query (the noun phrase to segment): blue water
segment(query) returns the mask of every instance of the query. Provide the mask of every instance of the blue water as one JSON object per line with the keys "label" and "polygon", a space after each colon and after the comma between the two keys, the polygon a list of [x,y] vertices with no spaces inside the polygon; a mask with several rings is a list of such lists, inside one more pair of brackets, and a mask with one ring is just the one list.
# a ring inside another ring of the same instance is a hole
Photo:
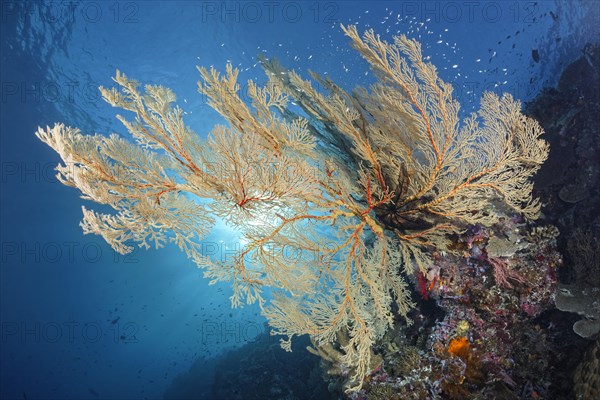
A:
{"label": "blue water", "polygon": [[[53,170],[59,156],[33,136],[37,128],[60,121],[89,133],[125,132],[110,106],[102,102],[96,87],[111,85],[116,68],[143,83],[161,84],[172,88],[187,114],[186,122],[203,138],[220,119],[197,94],[198,65],[223,68],[228,61],[241,70],[240,81],[265,79],[255,57],[260,53],[278,58],[286,66],[306,76],[308,69],[324,74],[348,88],[373,81],[364,61],[351,49],[338,24],[356,23],[361,31],[371,27],[387,39],[400,32],[423,42],[424,53],[438,67],[442,78],[453,83],[465,113],[475,109],[482,90],[509,91],[522,100],[531,100],[543,86],[554,84],[565,65],[577,57],[585,43],[599,40],[599,5],[596,1],[396,2],[374,1],[323,1],[227,2],[197,1],[21,2],[1,1],[1,113],[0,117],[1,193],[1,267],[0,271],[1,327],[0,399],[160,398],[176,375],[186,371],[198,357],[211,358],[230,348],[243,345],[265,329],[257,305],[230,312],[228,286],[209,286],[193,263],[172,246],[156,251],[138,250],[126,257],[116,255],[100,237],[84,236],[79,225],[82,204],[89,206],[75,191],[56,182]],[[209,239],[224,249],[235,244],[236,232],[220,224]]]}

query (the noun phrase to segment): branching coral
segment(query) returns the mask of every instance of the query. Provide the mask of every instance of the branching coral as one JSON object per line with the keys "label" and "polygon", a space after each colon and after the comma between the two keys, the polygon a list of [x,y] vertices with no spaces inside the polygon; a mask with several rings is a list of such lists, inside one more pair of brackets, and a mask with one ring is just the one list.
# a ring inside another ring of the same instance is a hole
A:
{"label": "branching coral", "polygon": [[[387,44],[370,30],[361,38],[354,26],[342,27],[354,46],[374,70],[379,81],[369,88],[356,88],[351,94],[331,81],[312,75],[329,93],[323,94],[294,72],[285,70],[274,61],[262,60],[270,81],[263,87],[249,81],[250,105],[240,97],[237,71],[228,64],[225,75],[199,67],[202,78],[199,89],[229,125],[215,127],[206,142],[200,140],[184,122],[182,109],[172,106],[176,98],[168,88],[140,85],[117,71],[115,79],[121,90],[100,88],[106,102],[133,113],[134,119],[118,116],[135,140],[134,144],[117,136],[90,136],[59,124],[37,132],[38,137],[58,152],[66,165],[58,166],[60,181],[78,188],[85,198],[113,207],[115,214],[105,215],[84,209],[83,232],[100,234],[120,253],[130,252],[132,244],[161,246],[171,240],[204,270],[211,282],[230,281],[233,286],[232,306],[258,301],[275,333],[289,336],[281,344],[289,350],[292,336],[309,334],[317,346],[332,343],[343,329],[349,337],[341,349],[340,362],[353,370],[349,390],[359,389],[370,365],[371,347],[394,322],[392,307],[405,317],[413,305],[403,275],[426,274],[431,264],[430,249],[449,251],[447,236],[471,224],[491,225],[499,219],[493,204],[501,202],[528,218],[537,218],[540,203],[532,198],[530,178],[545,160],[548,150],[539,124],[521,114],[520,104],[507,95],[484,94],[480,112],[460,120],[458,102],[452,98],[452,86],[439,78],[434,66],[423,61],[420,43],[402,36]],[[242,232],[246,245],[233,259],[218,263],[201,254],[200,244],[217,217],[225,220]],[[298,116],[287,108],[291,97],[305,112]],[[266,286],[277,290],[268,304],[261,292]],[[284,255],[294,253],[292,262]]]}

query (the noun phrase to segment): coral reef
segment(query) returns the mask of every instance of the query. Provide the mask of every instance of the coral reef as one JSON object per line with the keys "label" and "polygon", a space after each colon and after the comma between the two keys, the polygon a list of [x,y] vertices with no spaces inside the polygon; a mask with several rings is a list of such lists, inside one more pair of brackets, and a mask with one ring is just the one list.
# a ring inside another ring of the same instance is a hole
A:
{"label": "coral reef", "polygon": [[591,230],[585,230],[578,228],[572,233],[567,242],[567,251],[569,256],[572,261],[572,267],[575,275],[575,279],[580,286],[590,286],[600,288],[600,251],[600,241]]}
{"label": "coral reef", "polygon": [[600,337],[596,342],[596,343],[586,354],[577,369],[574,376],[574,390],[577,400],[594,399],[600,398]]}
{"label": "coral reef", "polygon": [[573,325],[574,332],[585,338],[591,338],[596,336],[600,330],[600,287],[581,287],[574,285],[561,285],[557,293],[555,303],[557,308],[562,311],[573,312],[585,317]]}
{"label": "coral reef", "polygon": [[600,286],[600,264],[598,260],[598,246],[600,235],[600,160],[597,155],[600,151],[600,131],[598,121],[600,113],[600,46],[591,44],[582,49],[582,57],[571,64],[565,69],[556,88],[546,88],[537,99],[526,107],[528,113],[540,121],[545,130],[545,137],[551,145],[549,159],[543,166],[537,176],[536,183],[537,192],[544,200],[544,218],[550,223],[557,226],[562,233],[559,242],[560,251],[566,256],[566,266],[561,272],[564,283],[577,283],[588,286]]}
{"label": "coral reef", "polygon": [[418,310],[411,314],[415,322],[414,326],[394,328],[409,341],[378,344],[384,357],[383,368],[374,373],[363,391],[356,394],[354,398],[368,398],[372,389],[379,393],[392,393],[391,399],[590,399],[600,397],[598,390],[598,342],[587,341],[580,336],[593,338],[597,335],[598,251],[600,198],[597,191],[600,174],[598,116],[600,112],[600,46],[586,46],[581,58],[567,68],[557,88],[545,90],[527,109],[542,123],[551,144],[551,153],[539,176],[537,190],[543,201],[543,225],[529,226],[517,216],[508,213],[492,227],[473,225],[453,238],[451,247],[463,253],[462,259],[453,254],[434,252],[435,265],[424,275],[415,277]]}
{"label": "coral reef", "polygon": [[[105,214],[83,208],[83,232],[101,235],[117,252],[128,253],[134,245],[147,248],[173,242],[201,268],[212,282],[227,281],[233,286],[232,306],[258,302],[274,333],[285,336],[280,345],[290,351],[292,337],[309,334],[318,349],[337,341],[335,357],[349,375],[345,389],[358,392],[373,365],[373,347],[396,322],[395,315],[407,318],[414,305],[405,277],[415,281],[423,297],[436,296],[444,309],[449,298],[484,302],[491,310],[495,301],[533,317],[547,305],[545,271],[510,262],[516,256],[504,251],[494,260],[480,260],[481,241],[495,235],[472,234],[466,250],[452,241],[468,227],[484,232],[512,213],[532,221],[538,217],[541,203],[533,195],[531,178],[547,158],[548,144],[539,138],[543,132],[537,121],[522,114],[520,103],[507,94],[484,93],[479,111],[461,119],[452,86],[439,78],[435,66],[424,61],[419,42],[400,35],[388,44],[369,30],[361,37],[354,26],[342,27],[354,47],[369,64],[378,79],[374,85],[349,92],[327,79],[312,75],[328,92],[327,96],[273,60],[261,60],[270,81],[264,86],[248,81],[249,105],[241,99],[238,71],[228,64],[225,73],[200,68],[200,91],[229,124],[215,127],[205,142],[187,127],[173,92],[165,87],[139,84],[118,71],[114,79],[120,88],[100,89],[106,102],[133,114],[133,118],[117,115],[136,143],[117,136],[83,135],[76,129],[59,124],[37,132],[37,136],[60,155],[64,163],[57,168],[60,182],[79,189],[84,198],[112,207],[114,213]],[[438,379],[442,391],[464,396],[460,375],[470,384],[478,362],[488,352],[478,349],[477,335],[472,334],[469,355],[447,353],[445,343],[437,352],[453,376]],[[213,260],[202,254],[202,242],[218,217],[237,228],[247,244],[230,260]],[[474,332],[482,331],[481,317],[468,309],[448,313],[448,324],[467,319]],[[495,290],[476,279],[493,270],[498,281]],[[449,262],[468,250],[473,260],[465,264]],[[295,115],[287,106],[292,98],[305,114]],[[504,318],[511,318],[500,314],[489,328],[495,333]],[[446,332],[440,326],[434,346],[439,346]],[[262,296],[267,287],[275,292],[272,299]],[[284,255],[291,252],[300,255],[291,262]],[[490,292],[482,301],[474,295]]]}
{"label": "coral reef", "polygon": [[[189,371],[177,377],[166,391],[163,398],[177,400],[185,399],[216,400],[260,400],[269,399],[292,400],[321,400],[326,398],[333,400],[338,398],[329,391],[321,376],[318,358],[301,350],[309,341],[307,337],[300,338],[294,345],[294,352],[290,353],[283,350],[272,336],[265,332],[238,349],[233,349],[222,355],[213,359],[198,359]],[[337,393],[341,400],[341,392]]]}
{"label": "coral reef", "polygon": [[[349,385],[352,381],[349,381],[350,371],[349,366],[344,363],[344,349],[351,340],[348,334],[344,329],[337,332],[336,341],[319,344],[313,340],[313,347],[307,345],[306,349],[313,354],[320,357],[323,370],[327,375],[326,379],[330,381],[330,391],[341,390]],[[382,357],[371,349],[370,359],[369,372],[374,370],[382,363]],[[338,376],[339,378],[332,387],[331,376]]]}
{"label": "coral reef", "polygon": [[[415,306],[409,313],[411,325],[396,317],[388,330],[371,347],[371,360],[377,359],[361,388],[347,395],[351,399],[395,400],[446,399],[566,400],[600,398],[600,340],[596,339],[599,299],[597,260],[598,243],[596,210],[600,202],[593,185],[594,174],[569,182],[575,174],[594,169],[598,164],[579,143],[572,159],[554,159],[563,151],[554,149],[549,161],[551,167],[558,162],[568,166],[563,170],[546,173],[539,190],[545,205],[541,222],[532,226],[520,216],[501,206],[497,213],[498,221],[492,225],[472,224],[449,236],[447,247],[432,250],[429,268],[409,276],[413,284],[412,299]],[[550,140],[559,146],[568,147],[571,142],[593,143],[600,133],[593,123],[600,114],[597,98],[599,83],[600,70],[593,75],[588,67],[600,65],[584,57],[567,69],[558,89],[546,91],[529,109],[553,110],[541,122],[551,132]],[[350,383],[351,372],[344,360],[344,347],[349,341],[348,333],[340,329],[334,341],[318,345],[313,339],[313,353],[319,354],[329,393],[320,392],[321,398],[341,398],[343,389]],[[578,135],[565,136],[565,125],[581,128]]]}
{"label": "coral reef", "polygon": [[[366,390],[355,398],[369,398],[371,387],[377,387],[377,391],[382,391],[381,386],[392,388],[393,398],[410,399],[442,398],[446,399],[527,398],[548,393],[549,383],[545,378],[551,369],[549,360],[552,356],[547,334],[535,320],[544,312],[552,308],[557,281],[557,270],[562,264],[562,258],[556,250],[557,229],[553,228],[527,230],[525,225],[514,219],[508,218],[490,229],[474,226],[455,238],[455,245],[463,250],[463,256],[440,255],[436,258],[437,284],[429,291],[427,302],[434,302],[445,311],[444,316],[431,327],[421,326],[419,336],[426,336],[426,342],[414,339],[414,345],[406,342],[392,347],[382,343],[383,365],[368,381]],[[502,239],[511,236],[526,244],[509,256],[504,253],[504,262],[522,279],[510,281],[510,286],[496,280],[494,262],[499,256],[493,247],[492,256],[487,253],[487,243],[494,243],[493,236]],[[537,235],[539,231],[554,232],[554,235]],[[404,327],[404,337],[409,337],[410,328]]]}
{"label": "coral reef", "polygon": [[[553,377],[554,381],[566,382],[561,385],[571,389],[572,371],[583,356],[585,349],[592,355],[593,340],[598,333],[597,311],[600,282],[600,264],[598,260],[598,244],[600,240],[600,159],[596,156],[600,150],[600,126],[597,119],[600,114],[600,44],[588,44],[581,51],[582,56],[565,69],[557,87],[544,90],[533,103],[527,105],[528,113],[537,118],[545,129],[547,139],[551,145],[550,156],[537,177],[537,192],[545,203],[543,212],[545,220],[559,227],[561,234],[558,244],[559,251],[565,255],[565,266],[559,270],[560,285],[556,295],[556,307],[564,312],[554,319],[557,327],[563,325],[576,333],[562,332],[554,341],[553,346],[557,351],[563,373]],[[580,376],[575,379],[575,394],[570,390],[562,390],[564,398],[573,399],[577,393],[578,398],[597,398],[588,392],[581,397],[583,384]],[[587,342],[579,337],[588,337]]]}

